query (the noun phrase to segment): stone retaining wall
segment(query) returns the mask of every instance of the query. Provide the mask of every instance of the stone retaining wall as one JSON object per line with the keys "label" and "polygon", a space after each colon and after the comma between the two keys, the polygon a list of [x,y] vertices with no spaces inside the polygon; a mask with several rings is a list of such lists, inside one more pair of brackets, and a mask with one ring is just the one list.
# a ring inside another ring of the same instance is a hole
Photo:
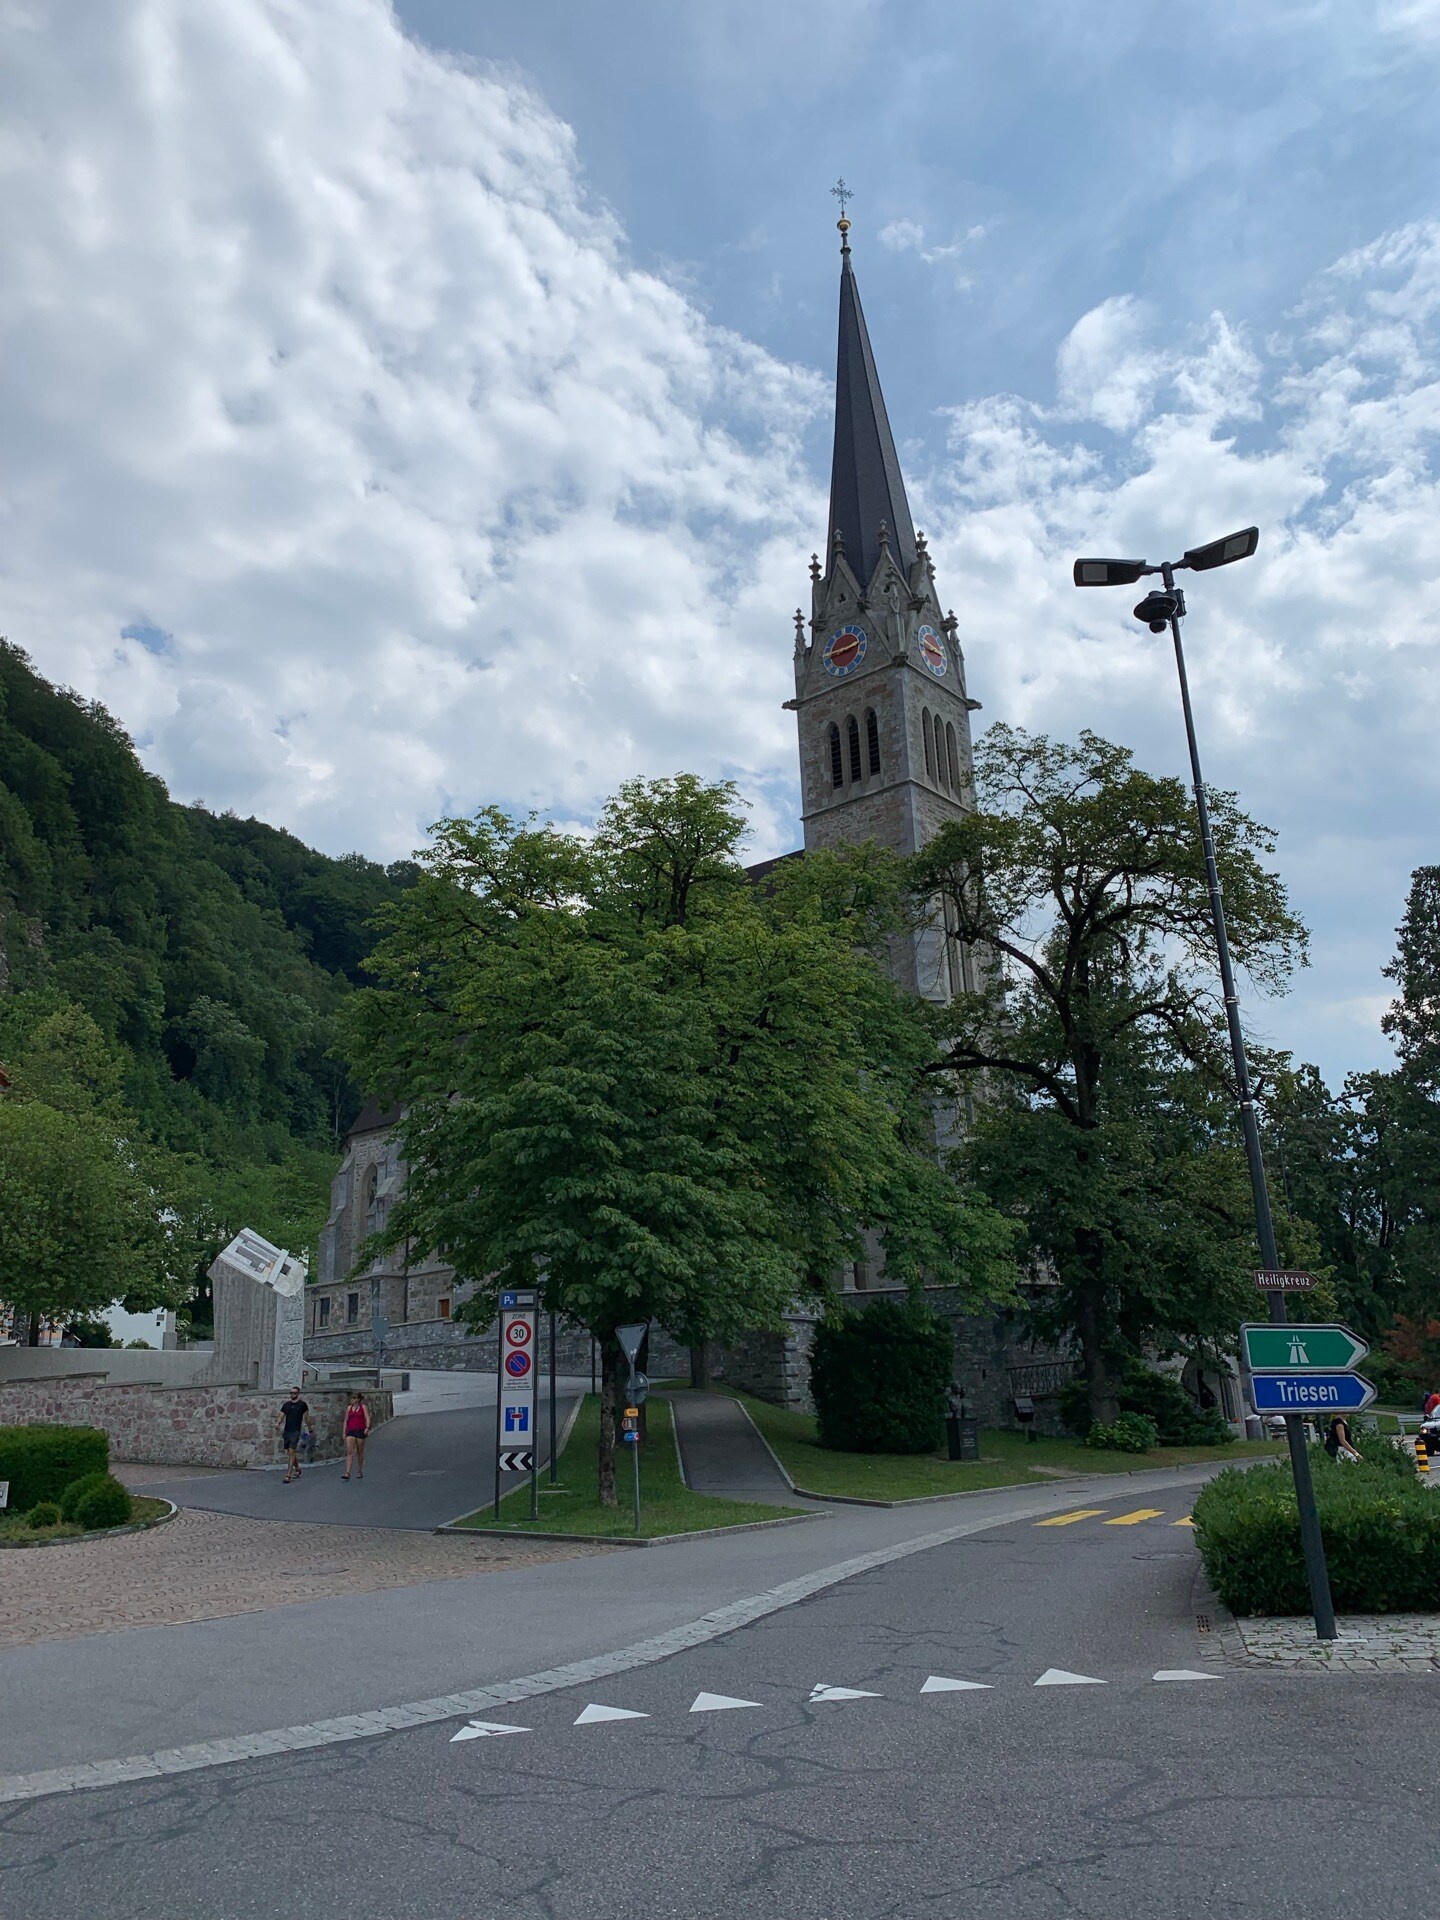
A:
{"label": "stone retaining wall", "polygon": [[[493,1326],[478,1335],[456,1320],[392,1323],[383,1342],[384,1369],[450,1370],[494,1373],[498,1368],[498,1328]],[[305,1353],[307,1364],[376,1366],[376,1348],[373,1334],[366,1328],[306,1334]],[[648,1371],[650,1378],[689,1378],[689,1352],[656,1326],[651,1332]],[[591,1366],[591,1342],[588,1332],[561,1324],[556,1341],[558,1374],[574,1377],[588,1376]],[[538,1361],[543,1376],[549,1369],[547,1321],[541,1314]]]}
{"label": "stone retaining wall", "polygon": [[[284,1459],[275,1430],[276,1414],[286,1394],[221,1385],[176,1388],[143,1384],[109,1384],[102,1374],[0,1382],[0,1425],[43,1423],[93,1426],[108,1432],[115,1459],[151,1464],[238,1468],[278,1464]],[[350,1390],[307,1385],[304,1391],[315,1434],[317,1459],[336,1458],[343,1453],[343,1417]],[[391,1393],[366,1389],[366,1401],[376,1425],[392,1416]]]}

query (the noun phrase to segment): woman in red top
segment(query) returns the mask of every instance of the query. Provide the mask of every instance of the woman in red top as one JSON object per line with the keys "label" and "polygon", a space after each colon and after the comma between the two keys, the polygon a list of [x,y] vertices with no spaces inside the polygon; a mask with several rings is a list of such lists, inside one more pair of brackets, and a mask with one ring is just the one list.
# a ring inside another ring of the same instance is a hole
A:
{"label": "woman in red top", "polygon": [[346,1464],[342,1479],[349,1480],[353,1465],[358,1469],[358,1478],[363,1478],[363,1466],[365,1443],[371,1424],[371,1417],[362,1392],[356,1390],[352,1395],[345,1414],[344,1431]]}

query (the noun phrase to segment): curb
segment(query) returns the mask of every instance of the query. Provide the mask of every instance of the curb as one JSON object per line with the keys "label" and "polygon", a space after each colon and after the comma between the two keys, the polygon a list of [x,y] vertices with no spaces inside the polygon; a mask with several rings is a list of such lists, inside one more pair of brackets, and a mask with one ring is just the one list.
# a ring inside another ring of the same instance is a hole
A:
{"label": "curb", "polygon": [[[0,1550],[29,1550],[35,1548],[77,1546],[93,1540],[100,1540],[152,1530],[173,1520],[179,1512],[178,1504],[167,1499],[163,1501],[170,1511],[151,1519],[129,1523],[115,1528],[99,1529],[78,1536],[50,1539],[39,1538],[11,1540],[0,1542]],[[147,1498],[164,1498],[161,1496],[141,1496]]]}
{"label": "curb", "polygon": [[465,1527],[452,1522],[433,1529],[436,1533],[460,1534],[468,1538],[492,1538],[635,1548],[659,1547],[674,1543],[713,1539],[822,1519],[828,1516],[815,1513],[801,1513],[768,1520],[717,1526],[712,1528],[656,1536],[596,1535],[485,1527]]}

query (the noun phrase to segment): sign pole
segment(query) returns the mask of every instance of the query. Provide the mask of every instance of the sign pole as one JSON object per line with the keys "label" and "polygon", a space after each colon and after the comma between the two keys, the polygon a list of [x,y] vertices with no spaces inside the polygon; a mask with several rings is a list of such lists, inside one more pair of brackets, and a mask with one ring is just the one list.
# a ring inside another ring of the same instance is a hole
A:
{"label": "sign pole", "polygon": [[501,1455],[505,1376],[503,1370],[504,1351],[503,1340],[499,1340],[497,1366],[498,1378],[496,1402],[495,1462],[493,1503],[495,1520],[499,1522],[501,1511]]}
{"label": "sign pole", "polygon": [[549,1338],[549,1476],[552,1487],[558,1480],[557,1441],[557,1409],[556,1405],[557,1377],[556,1342],[557,1320],[555,1308],[551,1308],[549,1314],[548,1334]]}

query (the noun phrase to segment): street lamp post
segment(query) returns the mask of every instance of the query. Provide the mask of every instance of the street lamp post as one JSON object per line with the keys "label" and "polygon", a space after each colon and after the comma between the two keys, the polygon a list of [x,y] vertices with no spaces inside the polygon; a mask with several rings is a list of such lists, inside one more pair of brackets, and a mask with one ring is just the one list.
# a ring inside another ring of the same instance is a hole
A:
{"label": "street lamp post", "polygon": [[[1072,575],[1077,586],[1129,585],[1146,576],[1160,575],[1164,586],[1147,594],[1133,611],[1154,633],[1171,632],[1178,675],[1207,883],[1262,1266],[1277,1270],[1279,1263],[1253,1092],[1224,917],[1222,893],[1199,754],[1179,623],[1186,612],[1184,593],[1175,586],[1176,570],[1206,571],[1252,556],[1258,545],[1258,528],[1252,527],[1186,552],[1179,561],[1151,564],[1136,560],[1078,559]],[[1284,1416],[1298,1505],[1303,1549],[1317,1638],[1335,1639],[1337,1630],[1301,1415]],[[1270,1320],[1285,1323],[1288,1309],[1282,1292],[1268,1294]]]}

